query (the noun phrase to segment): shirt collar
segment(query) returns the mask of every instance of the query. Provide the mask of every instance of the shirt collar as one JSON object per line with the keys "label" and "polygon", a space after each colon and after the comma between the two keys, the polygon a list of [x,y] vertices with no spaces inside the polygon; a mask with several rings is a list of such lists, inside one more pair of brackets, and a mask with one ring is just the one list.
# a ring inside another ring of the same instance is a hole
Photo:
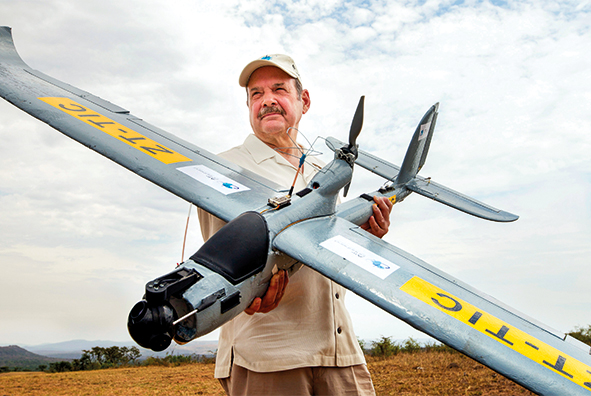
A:
{"label": "shirt collar", "polygon": [[250,154],[257,164],[259,164],[264,161],[268,159],[274,158],[278,161],[281,155],[271,148],[257,137],[253,134],[249,134],[244,141],[243,146]]}
{"label": "shirt collar", "polygon": [[[243,146],[250,154],[257,164],[269,159],[273,159],[274,158],[277,163],[289,166],[295,169],[297,169],[279,153],[274,150],[253,134],[249,134],[244,141]],[[306,161],[315,165],[319,168],[323,167],[325,165],[314,157],[307,157]],[[305,173],[312,171],[311,166],[306,166]]]}

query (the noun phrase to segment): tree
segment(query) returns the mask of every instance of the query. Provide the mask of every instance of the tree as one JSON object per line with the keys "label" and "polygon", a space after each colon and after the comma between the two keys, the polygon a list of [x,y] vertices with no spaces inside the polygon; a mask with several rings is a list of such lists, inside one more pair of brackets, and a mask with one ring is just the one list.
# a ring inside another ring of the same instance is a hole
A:
{"label": "tree", "polygon": [[590,346],[591,346],[591,325],[590,325],[585,328],[576,326],[574,330],[568,333],[567,334],[585,343]]}
{"label": "tree", "polygon": [[[123,349],[116,346],[106,348],[102,348],[103,356],[103,367],[110,367],[117,366],[124,363],[125,355],[122,350]],[[123,348],[127,349],[126,347]]]}
{"label": "tree", "polygon": [[82,355],[80,359],[74,359],[72,362],[72,369],[75,371],[89,370],[96,369],[100,368],[100,365],[97,363],[92,361],[87,351],[82,351],[84,352]]}
{"label": "tree", "polygon": [[72,364],[80,370],[88,370],[120,366],[130,364],[136,364],[136,362],[141,356],[140,350],[136,347],[120,347],[114,346],[105,348],[96,346],[88,350],[83,350],[83,353],[80,359],[76,359]]}
{"label": "tree", "polygon": [[130,348],[122,347],[126,349],[124,353],[127,359],[127,363],[136,364],[136,361],[141,357],[141,353],[139,349],[137,347],[133,346]]}
{"label": "tree", "polygon": [[91,363],[97,363],[100,368],[104,362],[104,348],[96,346],[96,347],[91,348],[91,350],[83,350],[83,355],[81,356],[87,355],[87,356]]}
{"label": "tree", "polygon": [[66,361],[61,361],[57,362],[51,363],[49,365],[49,371],[52,372],[61,372],[72,371],[72,366],[70,362]]}

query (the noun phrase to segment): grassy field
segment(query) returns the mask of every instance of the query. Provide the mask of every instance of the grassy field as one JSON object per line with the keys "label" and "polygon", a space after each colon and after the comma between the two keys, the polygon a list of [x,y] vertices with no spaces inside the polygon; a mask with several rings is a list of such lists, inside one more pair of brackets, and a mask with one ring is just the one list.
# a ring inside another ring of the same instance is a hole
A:
{"label": "grassy field", "polygon": [[535,394],[518,385],[477,362],[458,353],[436,352],[423,352],[414,354],[404,353],[385,360],[368,361],[368,366],[371,373],[377,395],[441,395],[500,396],[533,395]]}
{"label": "grassy field", "polygon": [[[223,395],[223,389],[213,377],[214,364],[200,364],[196,363],[169,367],[161,366],[153,366],[59,373],[19,372],[0,374],[0,396],[33,395],[211,395]],[[434,352],[423,352],[413,354],[405,353],[383,360],[369,360],[368,365],[378,395],[480,395],[484,396],[501,395],[533,395],[533,394],[476,362],[458,353]]]}

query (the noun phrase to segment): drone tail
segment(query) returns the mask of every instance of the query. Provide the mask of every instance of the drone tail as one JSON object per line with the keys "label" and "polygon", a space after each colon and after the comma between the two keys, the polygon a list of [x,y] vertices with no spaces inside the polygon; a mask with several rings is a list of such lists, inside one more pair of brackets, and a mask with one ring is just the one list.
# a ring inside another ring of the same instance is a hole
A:
{"label": "drone tail", "polygon": [[[397,202],[401,202],[407,196],[410,191],[469,214],[492,221],[507,222],[518,220],[517,215],[497,209],[454,190],[417,175],[425,163],[437,119],[439,103],[437,103],[428,110],[419,123],[410,143],[401,167],[399,167],[362,150],[358,150],[358,157],[355,161],[356,164],[384,178],[390,182],[387,188],[378,191],[392,197],[397,197]],[[327,138],[326,143],[333,151],[345,144],[333,138]],[[347,206],[343,206],[341,212],[345,212]],[[370,199],[371,202],[371,195],[367,195]]]}
{"label": "drone tail", "polygon": [[396,185],[404,185],[414,179],[417,174],[425,163],[433,134],[438,114],[439,103],[435,103],[425,114],[418,125],[413,136],[401,167],[395,182]]}

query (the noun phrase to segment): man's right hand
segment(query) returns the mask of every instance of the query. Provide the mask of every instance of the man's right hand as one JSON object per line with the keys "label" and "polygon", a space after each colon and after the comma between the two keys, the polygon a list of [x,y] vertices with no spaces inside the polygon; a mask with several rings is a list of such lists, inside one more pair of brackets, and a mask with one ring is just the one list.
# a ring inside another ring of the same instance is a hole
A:
{"label": "man's right hand", "polygon": [[267,313],[276,308],[284,295],[285,290],[289,280],[287,272],[282,269],[272,276],[268,289],[262,298],[260,297],[255,298],[251,304],[244,312],[249,315],[252,315],[256,313]]}

